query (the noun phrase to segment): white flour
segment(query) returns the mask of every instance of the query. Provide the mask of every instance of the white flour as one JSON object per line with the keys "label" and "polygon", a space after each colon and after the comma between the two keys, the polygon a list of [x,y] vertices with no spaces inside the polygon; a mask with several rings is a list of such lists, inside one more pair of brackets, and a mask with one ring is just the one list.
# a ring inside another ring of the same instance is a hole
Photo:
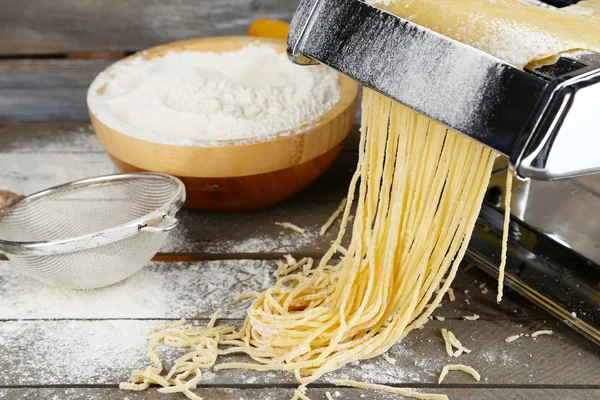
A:
{"label": "white flour", "polygon": [[161,57],[148,60],[138,57],[117,64],[98,76],[88,91],[88,104],[96,116],[107,125],[129,135],[156,142],[186,145],[215,146],[229,140],[260,141],[276,135],[291,134],[302,125],[319,117],[340,99],[340,87],[337,73],[322,67],[306,67],[293,64],[283,55],[267,45],[255,44],[234,52],[218,53],[191,51],[173,52]]}
{"label": "white flour", "polygon": [[221,308],[225,317],[241,319],[245,317],[248,302],[236,302],[235,297],[245,291],[262,291],[274,284],[273,271],[276,261],[230,260],[215,261],[195,262],[151,263],[142,270],[120,283],[100,289],[81,291],[63,289],[46,286],[32,279],[21,275],[6,261],[0,261],[0,320],[15,319],[63,319],[67,318],[86,319],[151,318],[157,319],[172,318],[209,318],[216,309]]}

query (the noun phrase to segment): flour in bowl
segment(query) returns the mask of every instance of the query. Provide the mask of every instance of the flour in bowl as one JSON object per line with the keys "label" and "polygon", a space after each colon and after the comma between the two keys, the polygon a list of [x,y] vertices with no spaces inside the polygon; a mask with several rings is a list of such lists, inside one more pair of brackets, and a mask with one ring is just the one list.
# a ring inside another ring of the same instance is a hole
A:
{"label": "flour in bowl", "polygon": [[297,66],[268,45],[256,43],[236,51],[221,53],[193,51],[171,52],[159,58],[147,59],[139,56],[116,64],[98,76],[88,91],[88,104],[93,113],[105,124],[126,134],[159,143],[212,146],[224,143],[229,140],[259,141],[275,135],[293,134],[300,126],[321,116],[339,100],[341,91],[338,76],[334,71],[321,67]]}

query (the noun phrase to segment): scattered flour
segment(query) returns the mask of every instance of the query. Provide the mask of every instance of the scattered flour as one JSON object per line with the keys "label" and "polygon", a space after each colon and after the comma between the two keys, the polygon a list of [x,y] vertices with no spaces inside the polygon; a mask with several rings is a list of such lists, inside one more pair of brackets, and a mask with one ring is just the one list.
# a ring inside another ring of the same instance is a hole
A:
{"label": "scattered flour", "polygon": [[501,348],[495,347],[486,350],[477,354],[477,359],[486,363],[492,366],[496,366],[509,367],[517,365],[520,362],[515,357],[513,353]]}
{"label": "scattered flour", "polygon": [[[235,221],[228,214],[190,212],[186,210],[181,210],[178,215],[181,222],[177,229],[168,237],[162,250],[172,253],[198,252],[207,253],[253,253],[295,253],[305,251],[305,249],[325,251],[329,248],[329,244],[323,240],[319,240],[317,225],[303,225],[306,231],[304,235],[295,234],[277,227],[273,224],[274,218],[283,220],[290,217],[287,212],[280,213],[272,210],[258,211],[251,213],[237,214]],[[249,226],[255,228],[249,237]],[[257,220],[265,221],[259,225],[255,225]],[[190,237],[197,238],[190,242]],[[222,228],[227,226],[227,232]]]}
{"label": "scattered flour", "polygon": [[16,361],[7,357],[14,357],[15,351],[0,351],[0,365],[11,365],[11,370],[3,371],[4,379],[14,384],[22,385],[41,384],[47,385],[58,384],[66,385],[95,383],[100,384],[114,383],[116,379],[126,378],[131,367],[142,366],[145,358],[145,331],[158,323],[156,321],[9,321],[1,324],[0,346],[6,350],[20,346],[23,357]]}
{"label": "scattered flour", "polygon": [[337,72],[321,67],[303,67],[291,63],[286,56],[268,45],[257,43],[235,51],[222,53],[192,51],[170,52],[161,57],[145,59],[143,54],[115,64],[97,77],[88,91],[88,104],[95,115],[107,125],[129,135],[154,142],[182,145],[216,146],[226,144],[230,140],[249,142],[266,140],[276,135],[291,134],[299,127],[317,118],[331,108],[339,99],[341,93]]}
{"label": "scattered flour", "polygon": [[0,312],[0,319],[28,319],[43,318],[47,319],[70,318],[100,319],[133,318],[207,318],[218,308],[222,308],[228,318],[245,318],[248,302],[235,302],[235,296],[229,294],[239,294],[245,291],[260,291],[269,287],[273,282],[272,274],[274,263],[267,261],[239,260],[218,261],[169,263],[152,263],[125,281],[105,288],[85,291],[75,291],[50,287],[17,273],[10,265],[9,261],[0,261]]}

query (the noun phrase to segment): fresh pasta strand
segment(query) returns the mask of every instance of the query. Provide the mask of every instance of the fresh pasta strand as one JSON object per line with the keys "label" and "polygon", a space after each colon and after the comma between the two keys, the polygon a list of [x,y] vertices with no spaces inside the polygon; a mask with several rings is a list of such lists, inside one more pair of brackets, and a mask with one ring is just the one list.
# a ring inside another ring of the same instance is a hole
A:
{"label": "fresh pasta strand", "polygon": [[[260,371],[284,370],[294,374],[301,385],[294,393],[294,399],[306,399],[305,385],[348,363],[381,355],[413,330],[422,328],[448,292],[469,243],[488,183],[496,154],[492,150],[369,89],[364,89],[358,166],[350,184],[337,238],[316,268],[309,259],[301,265],[290,256],[281,270],[275,285],[261,292],[242,295],[242,299],[254,297],[242,328],[215,325],[216,315],[205,327],[165,325],[149,339],[147,350],[151,365],[142,371],[133,371],[131,382],[121,384],[122,389],[142,390],[158,384],[162,391],[180,392],[192,399],[198,398],[192,391],[205,368],[216,370],[242,368]],[[521,68],[565,51],[589,48],[599,52],[597,13],[587,12],[598,8],[599,0],[588,0],[577,9],[587,13],[570,13],[569,7],[555,11],[540,9],[517,0],[497,0],[493,6],[485,0],[463,0],[459,6],[450,0],[366,0],[392,13],[478,48]],[[379,390],[424,399],[448,399],[444,395],[415,393],[379,385],[349,381],[336,381],[342,385]],[[188,349],[188,353],[175,360],[174,366],[167,372],[156,352],[159,345]],[[511,181],[510,174],[507,181],[504,238],[499,278],[502,282],[506,261]],[[446,330],[444,336],[449,357],[470,351]],[[250,358],[245,362],[218,363],[219,355],[242,353]],[[466,371],[479,380],[479,374],[467,366],[451,365],[443,369],[440,379],[450,370]],[[347,234],[352,235],[341,260],[331,261]],[[305,230],[290,223],[277,224],[302,234]],[[519,37],[541,46],[523,46]],[[454,352],[451,342],[461,347]],[[510,341],[522,337],[517,335],[505,340]],[[354,205],[357,213],[349,216]],[[507,29],[497,29],[508,22]],[[503,296],[500,285],[498,301]]]}
{"label": "fresh pasta strand", "polygon": [[446,395],[436,394],[428,394],[417,392],[407,390],[384,385],[372,384],[361,382],[346,380],[335,380],[331,382],[338,386],[345,386],[365,389],[369,389],[379,391],[396,394],[407,397],[423,400],[448,400],[448,397]]}
{"label": "fresh pasta strand", "polygon": [[[258,371],[285,370],[295,374],[302,386],[295,393],[295,398],[305,398],[304,387],[323,375],[350,362],[382,355],[394,344],[427,321],[448,291],[465,252],[486,190],[495,156],[492,150],[417,113],[369,89],[364,90],[363,123],[358,166],[351,183],[338,237],[317,267],[302,268],[309,260],[290,260],[280,268],[277,284],[261,293],[251,293],[256,297],[247,312],[248,316],[242,329],[215,326],[216,314],[206,327],[181,326],[177,329],[159,332],[150,339],[148,353],[153,363],[151,373],[133,376],[136,384],[160,384],[163,392],[181,392],[189,396],[200,376],[199,370],[215,366],[214,370],[245,368]],[[177,360],[164,379],[158,377],[162,372],[162,364],[154,350],[158,344],[191,349],[189,353]],[[218,355],[245,352],[254,362],[217,363]],[[353,235],[341,261],[331,261],[348,229]],[[356,196],[355,219],[349,224],[350,210]],[[438,395],[413,394],[419,398],[445,398]]]}
{"label": "fresh pasta strand", "polygon": [[507,170],[507,177],[505,191],[505,209],[502,240],[501,261],[499,268],[498,287],[497,302],[500,303],[503,297],[504,280],[505,272],[505,268],[507,260],[508,243],[511,211],[512,188],[513,176],[511,171]]}
{"label": "fresh pasta strand", "polygon": [[[357,172],[360,176],[358,208],[354,222],[352,240],[346,255],[336,267],[329,266],[331,251],[309,275],[298,273],[280,281],[256,300],[249,310],[245,336],[250,347],[260,348],[262,354],[254,359],[265,365],[230,363],[216,365],[215,369],[237,368],[299,370],[302,384],[309,383],[326,373],[349,362],[382,354],[411,330],[413,319],[431,314],[441,299],[437,298],[427,310],[425,306],[442,279],[448,277],[441,292],[446,292],[463,255],[487,185],[494,156],[492,151],[370,90],[365,90],[365,138]],[[341,224],[346,226],[350,204],[349,200]],[[419,186],[433,190],[420,190]]]}
{"label": "fresh pasta strand", "polygon": [[480,381],[480,374],[473,368],[469,366],[458,364],[448,365],[444,366],[442,371],[438,379],[438,384],[441,384],[449,371],[461,371],[470,374],[476,381]]}
{"label": "fresh pasta strand", "polygon": [[343,211],[344,211],[347,200],[345,197],[341,202],[337,209],[335,210],[326,222],[321,228],[319,232],[319,236],[324,236],[325,234],[337,219]]}

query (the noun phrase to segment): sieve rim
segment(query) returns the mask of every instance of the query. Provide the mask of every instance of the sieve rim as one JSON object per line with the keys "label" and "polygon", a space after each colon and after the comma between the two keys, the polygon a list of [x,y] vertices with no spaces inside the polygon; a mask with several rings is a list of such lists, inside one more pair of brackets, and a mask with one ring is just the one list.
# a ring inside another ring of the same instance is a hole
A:
{"label": "sieve rim", "polygon": [[[147,172],[106,175],[83,179],[52,187],[27,196],[8,206],[0,209],[0,220],[12,211],[25,203],[37,200],[67,190],[75,190],[85,188],[95,184],[101,184],[119,181],[140,179],[149,177],[167,180],[175,184],[175,189],[170,199],[161,206],[143,216],[107,229],[91,232],[87,234],[55,240],[43,241],[32,241],[28,242],[4,240],[0,238],[0,250],[9,255],[54,255],[86,250],[123,240],[143,232],[155,233],[160,232],[167,232],[174,228],[178,221],[174,217],[184,204],[186,196],[185,186],[182,181],[175,177],[167,174]],[[164,222],[168,225],[164,227],[156,227]]]}

